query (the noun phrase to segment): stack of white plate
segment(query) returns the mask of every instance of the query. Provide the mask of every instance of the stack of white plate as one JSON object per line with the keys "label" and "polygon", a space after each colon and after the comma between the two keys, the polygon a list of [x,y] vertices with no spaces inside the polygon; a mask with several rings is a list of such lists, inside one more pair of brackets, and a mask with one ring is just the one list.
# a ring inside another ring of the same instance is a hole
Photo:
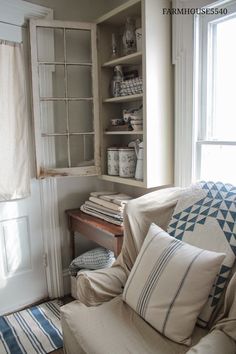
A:
{"label": "stack of white plate", "polygon": [[131,113],[131,118],[130,123],[133,129],[133,130],[137,131],[141,131],[143,128],[143,119],[141,115],[139,114],[133,113],[132,115]]}

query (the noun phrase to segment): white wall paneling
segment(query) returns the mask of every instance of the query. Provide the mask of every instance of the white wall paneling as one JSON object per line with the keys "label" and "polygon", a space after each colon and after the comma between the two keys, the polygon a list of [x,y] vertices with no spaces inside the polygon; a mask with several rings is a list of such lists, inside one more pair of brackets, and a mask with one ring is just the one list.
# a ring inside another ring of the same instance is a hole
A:
{"label": "white wall paneling", "polygon": [[[17,273],[31,270],[32,266],[31,257],[31,247],[29,233],[29,223],[28,218],[29,217],[25,216],[14,219],[7,220],[0,223],[0,234],[1,236],[0,241],[1,247],[3,254],[3,274],[5,278],[11,277],[13,275],[17,275]],[[21,255],[18,257],[14,257],[14,255]]]}
{"label": "white wall paneling", "polygon": [[[173,63],[175,66],[175,185],[182,186],[186,186],[191,182],[192,168],[192,115],[193,109],[192,105],[193,97],[193,17],[190,15],[181,15],[179,16],[173,16]],[[179,0],[173,0],[173,8],[179,8],[190,7],[189,3]]]}
{"label": "white wall paneling", "polygon": [[43,232],[44,238],[44,242],[45,254],[47,255],[46,264],[46,270],[48,286],[49,295],[51,298],[63,296],[64,295],[63,284],[62,270],[61,253],[61,247],[60,230],[58,209],[57,186],[57,182],[55,178],[48,178],[40,182],[40,189],[42,208]]}

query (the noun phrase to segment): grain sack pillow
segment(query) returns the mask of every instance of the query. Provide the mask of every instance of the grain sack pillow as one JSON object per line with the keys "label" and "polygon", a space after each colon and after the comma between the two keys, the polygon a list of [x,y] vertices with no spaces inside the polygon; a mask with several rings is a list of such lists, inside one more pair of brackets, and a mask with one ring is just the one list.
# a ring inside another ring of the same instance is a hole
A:
{"label": "grain sack pillow", "polygon": [[168,226],[167,231],[171,236],[195,246],[211,251],[226,253],[226,256],[221,266],[219,273],[216,278],[207,302],[199,315],[197,323],[202,327],[206,328],[222,295],[235,260],[236,254],[236,187],[230,184],[224,184],[220,182],[215,183],[211,182],[202,182],[188,188],[185,193],[178,202],[173,213],[172,217]]}
{"label": "grain sack pillow", "polygon": [[70,274],[72,275],[76,275],[79,270],[82,269],[86,269],[93,270],[111,267],[115,260],[114,253],[110,250],[106,249],[102,247],[98,247],[82,254],[76,258],[72,261],[69,267]]}
{"label": "grain sack pillow", "polygon": [[155,224],[151,224],[147,235],[129,276],[123,292],[123,300],[151,325],[162,334],[174,341],[182,344],[191,345],[191,336],[198,316],[207,299],[216,275],[225,256],[225,254],[208,251],[195,247],[174,238],[169,235]]}

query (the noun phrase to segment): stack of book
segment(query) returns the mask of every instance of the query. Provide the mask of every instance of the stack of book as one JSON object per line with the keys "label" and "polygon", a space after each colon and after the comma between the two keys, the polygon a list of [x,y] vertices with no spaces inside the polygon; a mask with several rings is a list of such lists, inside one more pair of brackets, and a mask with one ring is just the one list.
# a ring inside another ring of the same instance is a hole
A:
{"label": "stack of book", "polygon": [[89,200],[84,203],[80,208],[83,212],[96,217],[117,225],[123,225],[123,214],[125,205],[129,200],[134,199],[130,196],[122,193],[112,192],[91,192],[90,195]]}

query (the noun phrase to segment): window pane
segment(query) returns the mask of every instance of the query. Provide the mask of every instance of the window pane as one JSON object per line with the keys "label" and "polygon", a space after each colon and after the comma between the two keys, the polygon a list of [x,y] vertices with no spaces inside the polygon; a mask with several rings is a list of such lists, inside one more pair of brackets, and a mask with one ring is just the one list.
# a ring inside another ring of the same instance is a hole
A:
{"label": "window pane", "polygon": [[40,104],[40,114],[41,132],[44,133],[66,133],[67,131],[66,110],[66,103],[63,101],[41,101]]}
{"label": "window pane", "polygon": [[43,98],[47,98],[51,97],[56,98],[60,98],[65,97],[65,73],[64,66],[62,65],[40,65],[39,68],[39,75],[40,97]]}
{"label": "window pane", "polygon": [[42,137],[42,143],[43,151],[45,151],[50,150],[51,156],[52,154],[52,160],[54,160],[49,162],[43,167],[48,168],[64,168],[69,167],[68,160],[68,140],[67,136],[52,136],[48,137]]}
{"label": "window pane", "polygon": [[[64,62],[64,40],[63,29],[38,27],[37,30],[37,42],[38,44],[37,49],[38,61],[55,62],[55,61],[60,62]],[[46,46],[45,43],[50,43],[50,45]]]}
{"label": "window pane", "polygon": [[66,30],[66,40],[67,62],[70,63],[79,63],[83,62],[87,63],[91,63],[91,32],[87,30],[67,29]]}
{"label": "window pane", "polygon": [[69,101],[69,131],[75,133],[91,132],[94,130],[93,125],[93,102],[91,101]]}
{"label": "window pane", "polygon": [[90,166],[94,165],[94,135],[71,135],[70,138],[70,144],[71,166],[73,167],[86,166]]}
{"label": "window pane", "polygon": [[213,88],[212,99],[213,97],[212,126],[212,134],[209,138],[221,140],[236,140],[236,113],[235,94],[236,72],[236,43],[235,39],[236,29],[236,18],[235,18],[216,24],[215,27],[215,34],[213,38],[213,48],[215,48],[213,61],[213,71],[212,76]]}
{"label": "window pane", "polygon": [[200,179],[206,180],[221,181],[225,183],[231,183],[236,185],[236,146],[228,145],[222,145],[224,146],[216,145],[202,145],[201,150],[201,154]]}
{"label": "window pane", "polygon": [[68,97],[83,98],[88,98],[92,97],[92,79],[91,68],[90,66],[86,66],[68,65],[67,68],[68,91]]}

